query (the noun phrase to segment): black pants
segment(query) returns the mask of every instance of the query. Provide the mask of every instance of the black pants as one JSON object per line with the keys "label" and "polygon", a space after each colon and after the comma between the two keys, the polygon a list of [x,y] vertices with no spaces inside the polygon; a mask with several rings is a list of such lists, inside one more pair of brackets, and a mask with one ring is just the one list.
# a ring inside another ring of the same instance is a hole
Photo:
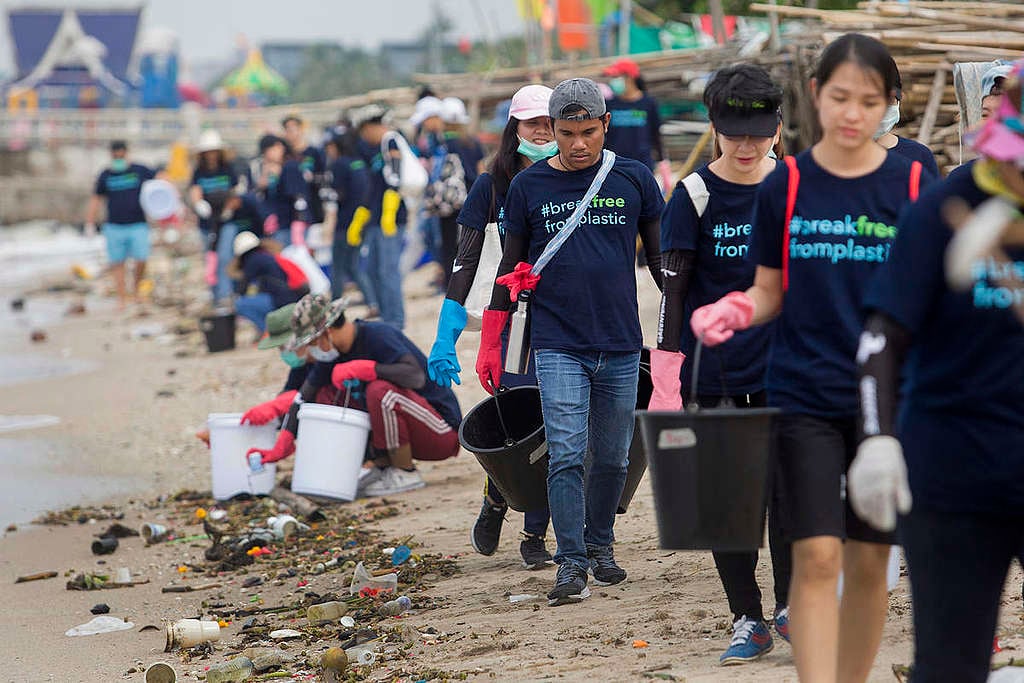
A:
{"label": "black pants", "polygon": [[[728,600],[734,621],[742,616],[759,621],[764,620],[761,591],[756,581],[755,572],[759,557],[758,551],[725,552],[713,551],[713,557]],[[785,540],[779,515],[777,515],[776,486],[769,485],[768,524],[769,546],[772,559],[774,586],[775,609],[780,610],[788,605],[788,593],[792,569],[791,544]],[[756,408],[766,406],[766,396],[764,391],[751,394],[745,394],[730,397],[737,408]],[[723,397],[712,395],[698,395],[698,402],[702,408],[711,408],[718,406]]]}
{"label": "black pants", "polygon": [[997,624],[1002,590],[1013,559],[1024,555],[1024,516],[984,515],[939,512],[915,506],[910,514],[900,520],[898,531],[907,558],[913,605],[915,652],[912,683],[956,681],[960,683],[983,683],[988,677],[992,646]]}
{"label": "black pants", "polygon": [[452,272],[454,261],[457,255],[458,243],[458,231],[457,214],[449,217],[443,217],[439,218],[441,237],[441,253],[440,257],[442,266],[444,271],[444,287],[447,288]]}

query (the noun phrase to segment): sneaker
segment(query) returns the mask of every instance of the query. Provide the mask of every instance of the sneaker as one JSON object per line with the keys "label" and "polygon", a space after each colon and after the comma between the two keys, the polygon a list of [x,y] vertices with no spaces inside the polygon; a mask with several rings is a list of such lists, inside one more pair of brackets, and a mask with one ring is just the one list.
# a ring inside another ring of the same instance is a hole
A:
{"label": "sneaker", "polygon": [[773,649],[773,642],[767,624],[763,621],[756,621],[745,616],[741,616],[733,625],[733,636],[729,647],[720,658],[720,664],[724,666],[748,663],[756,660]]}
{"label": "sneaker", "polygon": [[601,586],[605,586],[617,584],[625,580],[627,575],[626,571],[616,564],[611,546],[598,546],[587,544],[587,553],[590,564],[590,572],[594,577],[594,584]]}
{"label": "sneaker", "polygon": [[774,618],[774,627],[777,634],[788,643],[790,642],[790,638],[788,618],[788,606],[776,612]]}
{"label": "sneaker", "polygon": [[365,492],[366,487],[373,483],[378,481],[382,478],[385,468],[373,466],[368,468],[365,467],[360,470],[357,486],[357,495],[362,496],[367,495]]}
{"label": "sneaker", "polygon": [[401,493],[421,488],[426,485],[418,471],[408,471],[395,467],[389,467],[382,470],[379,480],[370,483],[364,487],[363,494],[367,496],[383,496]]}
{"label": "sneaker", "polygon": [[478,517],[471,531],[471,545],[477,553],[487,556],[492,555],[498,547],[502,525],[507,511],[507,505],[494,505],[485,497]]}
{"label": "sneaker", "polygon": [[523,539],[520,545],[520,550],[523,561],[523,568],[530,570],[535,570],[544,568],[551,565],[553,561],[552,555],[548,551],[545,545],[545,538],[542,536],[535,536],[525,532],[521,532]]}
{"label": "sneaker", "polygon": [[587,572],[572,563],[559,566],[554,587],[547,595],[549,606],[555,606],[576,603],[590,596],[590,592],[587,586]]}

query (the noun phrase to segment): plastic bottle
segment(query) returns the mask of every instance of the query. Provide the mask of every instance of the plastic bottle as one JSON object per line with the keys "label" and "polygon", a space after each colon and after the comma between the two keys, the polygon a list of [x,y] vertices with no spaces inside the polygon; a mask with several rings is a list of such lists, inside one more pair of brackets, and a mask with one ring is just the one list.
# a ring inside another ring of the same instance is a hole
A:
{"label": "plastic bottle", "polygon": [[411,609],[411,599],[403,595],[399,597],[383,604],[379,607],[378,612],[383,616],[398,616]]}
{"label": "plastic bottle", "polygon": [[336,601],[330,601],[328,602],[312,605],[307,610],[307,617],[310,624],[316,624],[324,622],[332,622],[339,619],[347,613],[348,609],[347,604]]}
{"label": "plastic bottle", "polygon": [[243,656],[237,657],[224,663],[212,666],[206,673],[206,679],[207,683],[242,683],[252,676],[254,672],[253,662],[248,658]]}

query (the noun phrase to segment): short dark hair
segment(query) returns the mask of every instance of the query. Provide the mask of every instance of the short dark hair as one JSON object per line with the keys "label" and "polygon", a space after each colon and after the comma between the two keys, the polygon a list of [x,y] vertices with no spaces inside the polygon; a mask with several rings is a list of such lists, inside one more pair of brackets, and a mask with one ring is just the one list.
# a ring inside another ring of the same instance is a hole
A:
{"label": "short dark hair", "polygon": [[295,114],[291,114],[282,119],[281,124],[282,128],[286,127],[288,123],[293,122],[300,124],[303,124],[303,119],[299,116]]}
{"label": "short dark hair", "polygon": [[110,152],[119,151],[126,151],[128,147],[126,142],[123,140],[113,140],[110,144]]}
{"label": "short dark hair", "polygon": [[739,64],[721,69],[716,72],[706,86],[703,95],[703,101],[712,122],[726,110],[733,111],[779,111],[783,100],[783,90],[772,79],[769,73],[762,67],[752,64]]}
{"label": "short dark hair", "polygon": [[844,63],[853,63],[865,70],[874,71],[879,77],[887,99],[893,96],[899,86],[899,76],[898,69],[894,69],[894,61],[887,47],[881,42],[866,35],[855,33],[848,33],[841,36],[826,47],[820,57],[814,76],[820,88],[829,80],[836,69]]}
{"label": "short dark hair", "polygon": [[260,153],[262,153],[271,148],[279,144],[284,145],[287,151],[288,145],[282,138],[272,134],[266,134],[260,138],[258,145]]}
{"label": "short dark hair", "polygon": [[344,311],[341,311],[336,319],[328,326],[333,329],[338,329],[344,326],[346,322]]}

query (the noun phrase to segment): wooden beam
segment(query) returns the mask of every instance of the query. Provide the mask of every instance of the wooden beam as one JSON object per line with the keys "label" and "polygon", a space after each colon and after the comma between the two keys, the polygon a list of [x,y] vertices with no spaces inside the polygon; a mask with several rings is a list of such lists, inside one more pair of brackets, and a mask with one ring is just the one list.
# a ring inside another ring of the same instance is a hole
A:
{"label": "wooden beam", "polygon": [[917,139],[919,143],[928,146],[936,119],[946,87],[948,65],[944,64],[936,71],[929,100],[922,119]]}

